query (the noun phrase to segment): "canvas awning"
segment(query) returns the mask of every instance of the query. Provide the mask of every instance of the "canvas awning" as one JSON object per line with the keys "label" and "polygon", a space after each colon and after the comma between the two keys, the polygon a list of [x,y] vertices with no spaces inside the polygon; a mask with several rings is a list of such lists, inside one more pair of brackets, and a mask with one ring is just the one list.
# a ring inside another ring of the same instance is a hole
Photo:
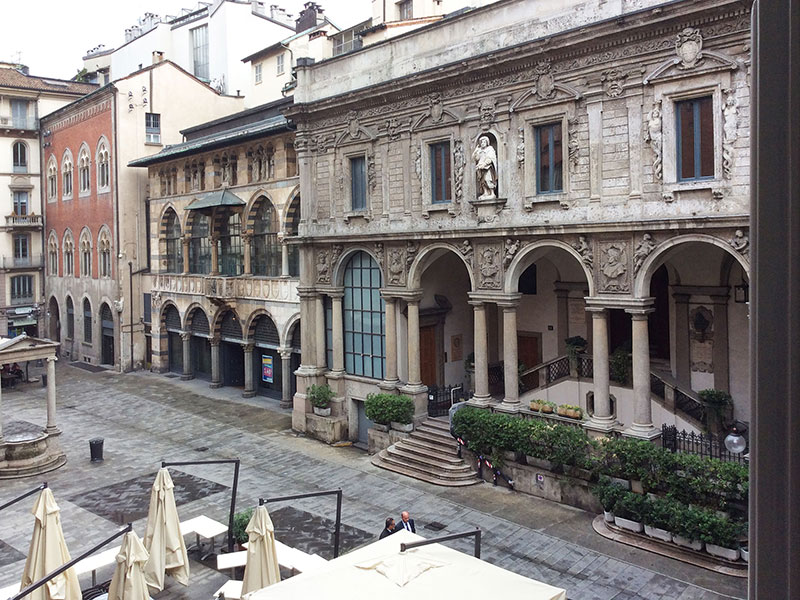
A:
{"label": "canvas awning", "polygon": [[566,600],[565,590],[514,573],[440,544],[433,544],[400,553],[400,543],[422,540],[421,536],[402,530],[392,535],[333,560],[315,570],[300,574],[248,595],[248,600],[294,600],[298,598],[324,598],[330,600],[374,600],[378,598],[382,600],[440,600],[444,598],[456,598],[460,600],[483,600],[497,596],[500,590],[504,597],[531,600]]}
{"label": "canvas awning", "polygon": [[185,210],[194,210],[224,206],[244,206],[246,202],[226,188],[224,188],[200,196],[185,207]]}

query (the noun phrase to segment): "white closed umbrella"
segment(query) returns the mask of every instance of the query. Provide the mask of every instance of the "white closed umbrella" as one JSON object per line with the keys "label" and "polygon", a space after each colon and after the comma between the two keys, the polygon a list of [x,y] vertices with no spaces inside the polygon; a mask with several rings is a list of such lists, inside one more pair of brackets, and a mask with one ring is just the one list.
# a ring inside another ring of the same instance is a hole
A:
{"label": "white closed umbrella", "polygon": [[255,510],[245,530],[248,534],[247,560],[243,577],[242,596],[281,581],[275,541],[274,527],[265,505],[260,505]]}
{"label": "white closed umbrella", "polygon": [[169,575],[183,585],[188,586],[189,570],[189,563],[187,551],[180,527],[173,491],[174,485],[167,469],[161,467],[152,488],[144,544],[149,556],[144,571],[147,585],[157,591],[164,590],[164,575]]}
{"label": "white closed umbrella", "polygon": [[116,566],[108,592],[108,600],[149,600],[148,589],[144,574],[144,567],[149,557],[148,553],[137,534],[133,531],[129,531],[124,535],[120,550],[116,557]]}
{"label": "white closed umbrella", "polygon": [[[21,581],[21,589],[31,585],[71,560],[63,534],[60,518],[60,511],[50,488],[45,488],[40,493],[32,512],[35,517],[34,530]],[[28,595],[28,600],[81,600],[82,595],[76,571],[71,567]]]}

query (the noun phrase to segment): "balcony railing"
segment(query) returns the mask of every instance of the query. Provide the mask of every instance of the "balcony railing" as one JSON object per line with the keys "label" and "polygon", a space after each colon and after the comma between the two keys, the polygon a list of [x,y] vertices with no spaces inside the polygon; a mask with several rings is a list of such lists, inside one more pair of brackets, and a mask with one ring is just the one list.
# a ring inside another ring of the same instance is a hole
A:
{"label": "balcony railing", "polygon": [[20,295],[18,296],[12,295],[11,300],[11,305],[15,306],[20,305],[32,304],[34,302],[34,298],[33,293],[29,295]]}
{"label": "balcony railing", "polygon": [[24,118],[8,116],[0,116],[0,126],[1,126],[7,129],[34,130],[38,130],[39,126],[39,119],[34,117],[26,117]]}
{"label": "balcony railing", "polygon": [[3,268],[8,269],[31,268],[41,268],[43,265],[43,255],[32,255],[34,256],[22,257],[3,257]]}
{"label": "balcony railing", "polygon": [[221,276],[186,274],[160,274],[155,277],[153,289],[166,294],[172,293],[177,294],[204,295],[208,297],[227,301],[236,299],[269,300],[291,302],[300,302],[297,293],[298,279],[244,276],[225,277]]}
{"label": "balcony railing", "polygon": [[36,215],[32,214],[28,215],[12,215],[14,214],[5,216],[6,227],[18,228],[35,227],[42,227],[42,215]]}

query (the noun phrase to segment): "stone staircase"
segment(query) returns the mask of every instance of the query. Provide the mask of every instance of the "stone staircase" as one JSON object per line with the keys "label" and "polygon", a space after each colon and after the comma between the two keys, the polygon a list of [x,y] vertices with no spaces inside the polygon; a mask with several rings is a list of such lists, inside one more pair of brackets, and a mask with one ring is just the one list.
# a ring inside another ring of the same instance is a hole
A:
{"label": "stone staircase", "polygon": [[372,463],[376,466],[434,484],[453,487],[473,485],[481,482],[473,468],[457,455],[457,444],[449,431],[449,424],[446,418],[429,418],[424,421],[406,438],[399,441],[388,448],[373,456]]}

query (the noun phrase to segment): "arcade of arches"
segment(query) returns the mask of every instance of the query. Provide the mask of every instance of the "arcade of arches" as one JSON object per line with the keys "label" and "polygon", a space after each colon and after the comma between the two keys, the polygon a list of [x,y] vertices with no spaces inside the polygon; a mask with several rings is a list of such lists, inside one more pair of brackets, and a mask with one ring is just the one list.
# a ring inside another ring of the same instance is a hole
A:
{"label": "arcade of arches", "polygon": [[[727,231],[718,237],[695,235],[670,237],[633,232],[626,243],[571,237],[562,239],[494,240],[394,244],[314,246],[313,259],[315,285],[300,287],[301,317],[304,323],[299,392],[295,397],[294,428],[304,430],[314,426],[306,415],[311,412],[303,392],[308,384],[328,381],[337,394],[332,417],[341,421],[340,434],[354,440],[364,438],[363,398],[379,389],[410,394],[415,400],[417,419],[426,415],[428,386],[462,385],[470,391],[471,403],[513,413],[524,410],[532,398],[548,399],[559,404],[578,404],[590,415],[585,428],[599,432],[619,430],[629,436],[656,438],[663,422],[694,430],[703,426],[673,402],[677,393],[695,399],[700,390],[712,388],[729,391],[735,400],[731,418],[748,421],[748,256]],[[578,335],[588,342],[577,372],[569,366],[569,375],[551,382],[553,371],[566,362],[566,339]],[[628,357],[627,379],[619,377],[619,356]]]}

